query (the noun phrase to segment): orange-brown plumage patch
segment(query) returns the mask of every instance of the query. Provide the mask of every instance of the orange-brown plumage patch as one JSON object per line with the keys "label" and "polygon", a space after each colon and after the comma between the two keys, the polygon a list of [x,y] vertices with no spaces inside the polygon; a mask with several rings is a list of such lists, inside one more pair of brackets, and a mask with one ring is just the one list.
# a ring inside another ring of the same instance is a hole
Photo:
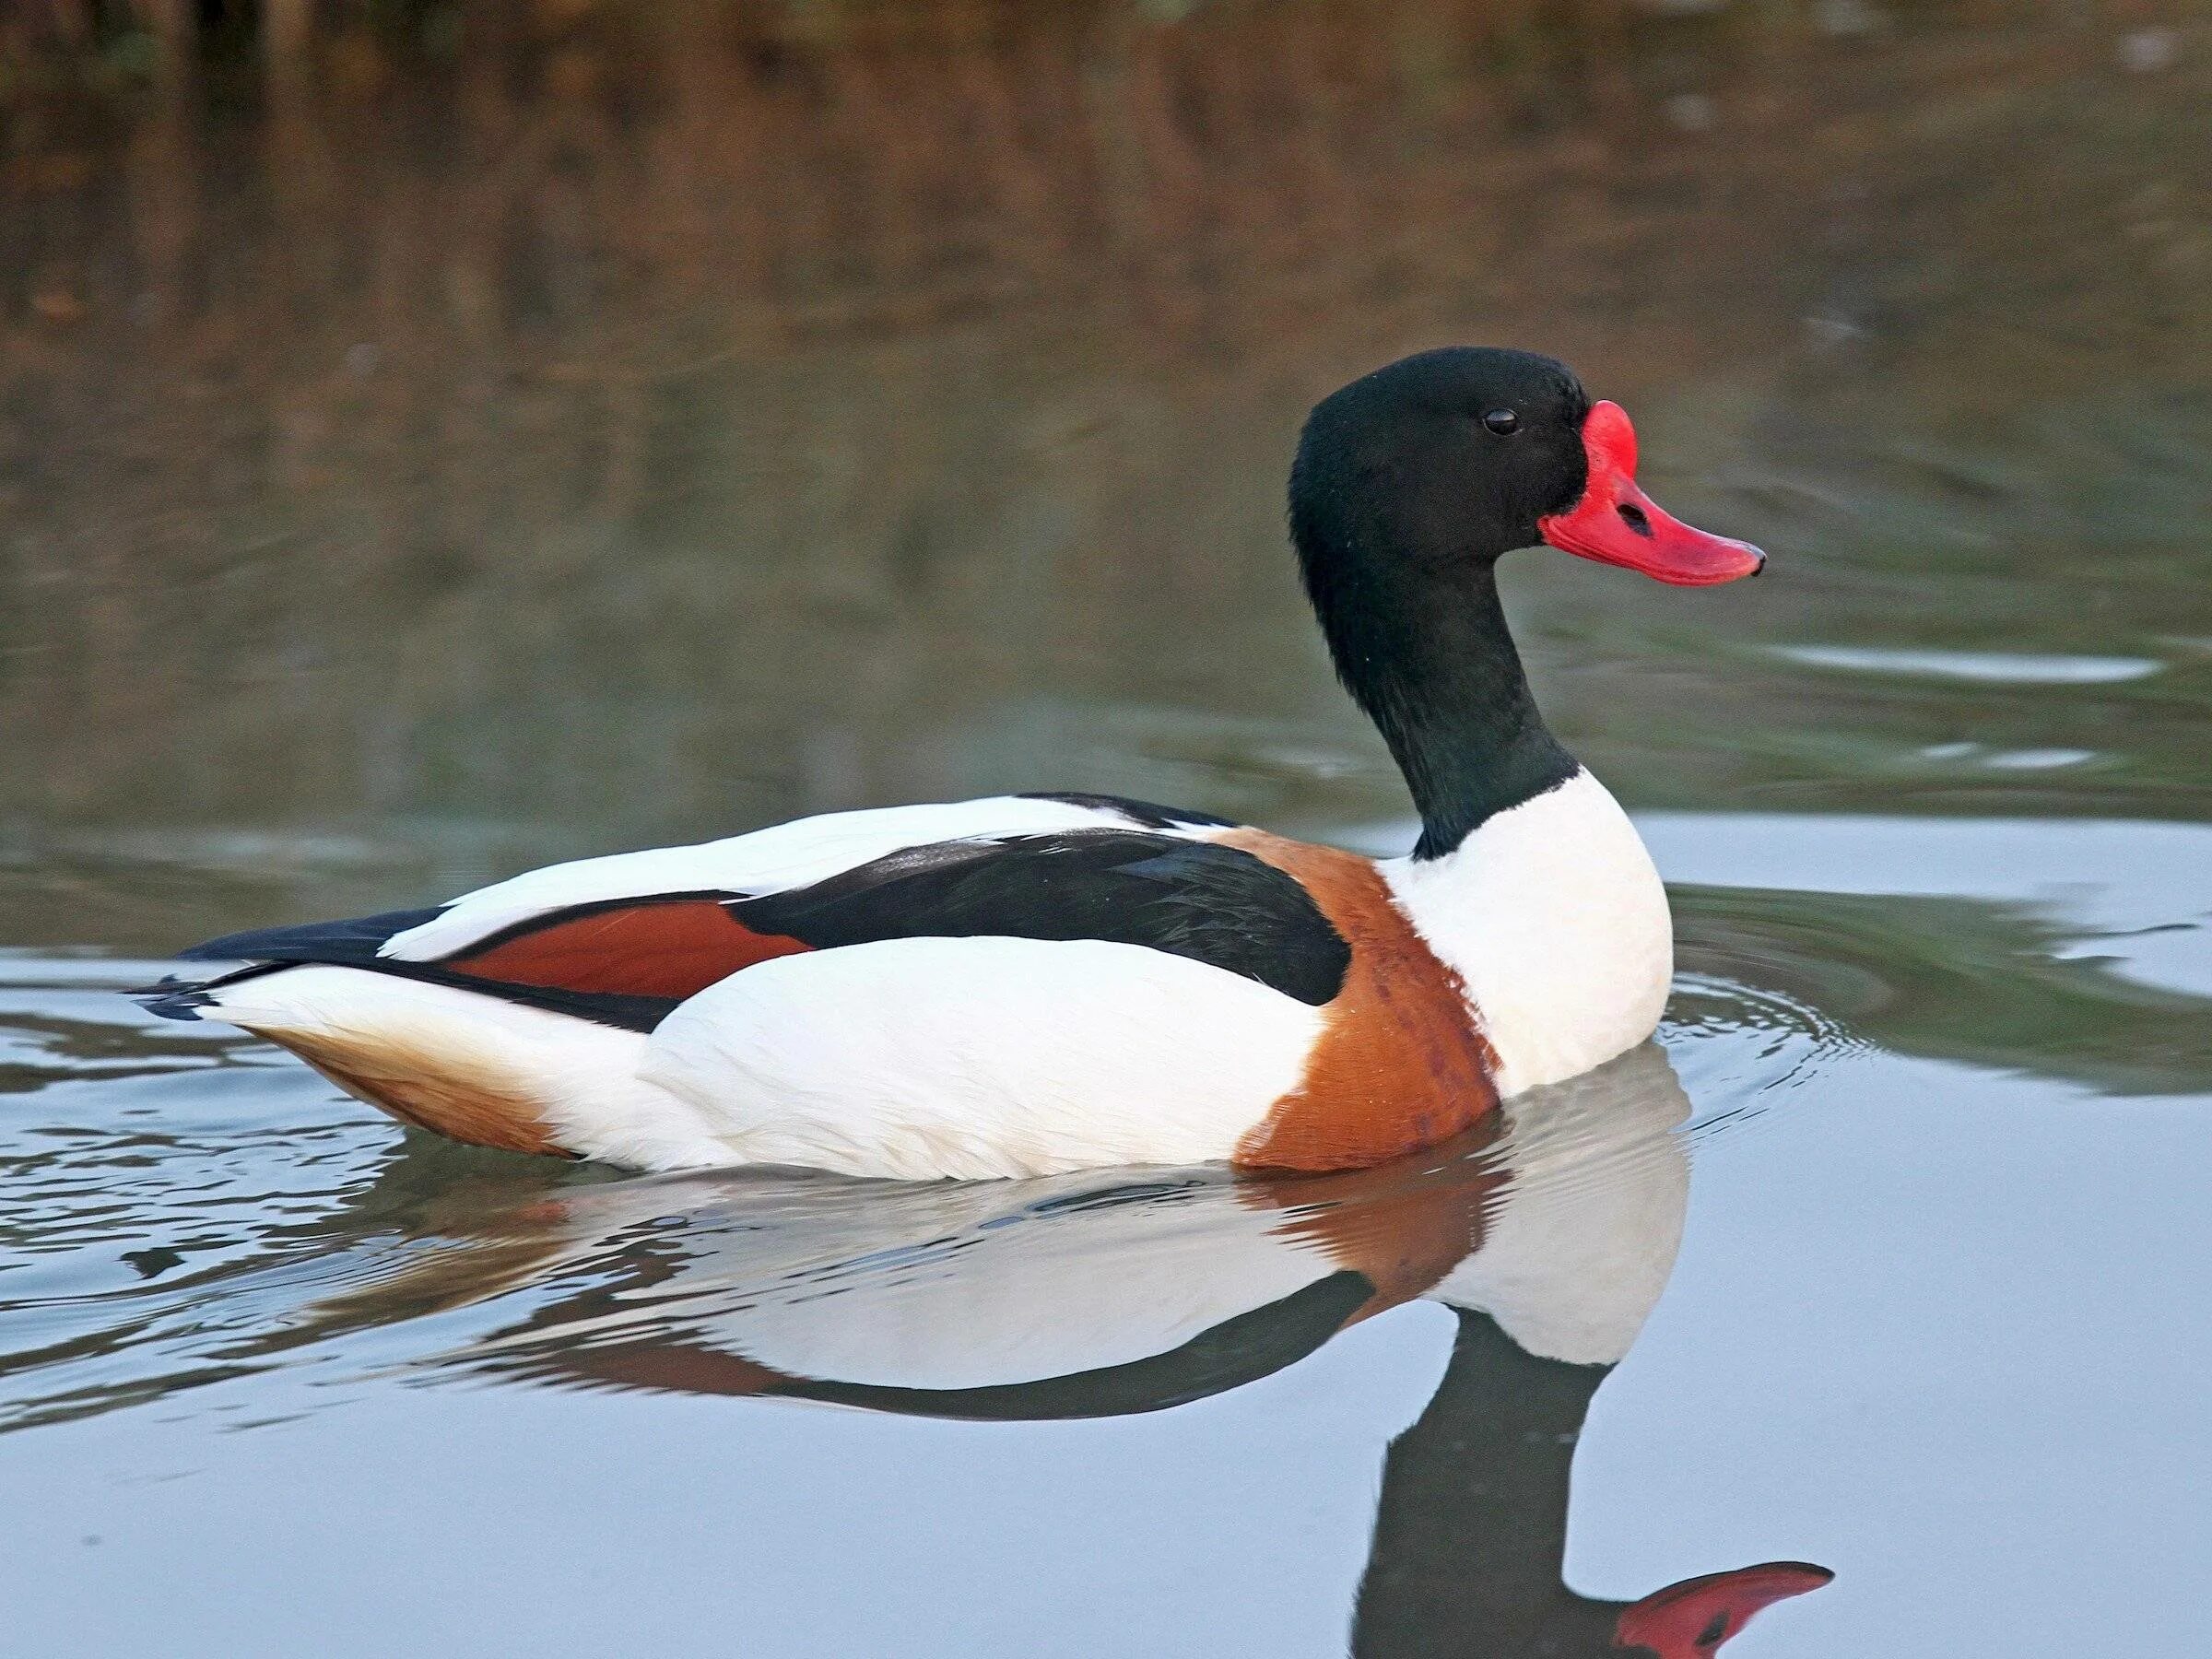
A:
{"label": "orange-brown plumage patch", "polygon": [[797,938],[753,932],[722,904],[711,900],[677,900],[609,908],[532,929],[443,964],[453,971],[508,983],[580,992],[682,999],[760,961],[809,949]]}
{"label": "orange-brown plumage patch", "polygon": [[277,1031],[264,1033],[300,1056],[340,1088],[406,1123],[474,1145],[512,1151],[576,1157],[556,1140],[535,1105],[505,1081],[472,1074],[477,1068],[456,1065],[452,1054],[420,1053],[403,1042],[346,1039],[329,1034]]}
{"label": "orange-brown plumage patch", "polygon": [[1343,988],[1326,1006],[1327,1024],[1308,1058],[1301,1080],[1239,1145],[1234,1160],[1241,1166],[1314,1171],[1339,1170],[1383,1162],[1460,1134],[1496,1107],[1495,1055],[1476,1027],[1458,976],[1439,960],[1397,907],[1371,859],[1241,828],[1217,838],[1250,853],[1298,880],[1350,946],[1351,959]]}

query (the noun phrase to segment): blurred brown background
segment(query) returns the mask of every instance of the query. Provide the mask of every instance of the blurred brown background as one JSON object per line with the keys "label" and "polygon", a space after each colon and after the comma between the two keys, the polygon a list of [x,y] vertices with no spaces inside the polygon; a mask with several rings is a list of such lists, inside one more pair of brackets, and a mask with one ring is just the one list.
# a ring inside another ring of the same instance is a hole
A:
{"label": "blurred brown background", "polygon": [[[1400,811],[1387,759],[1332,686],[1282,545],[1281,477],[1302,409],[1337,382],[1400,351],[1463,338],[1555,350],[1636,415],[1660,499],[1777,551],[1776,581],[1690,597],[1529,554],[1510,582],[1554,724],[1634,804],[2197,814],[2205,804],[2212,255],[2212,12],[2163,0],[1505,0],[748,4],[734,0],[13,0],[0,36],[0,938],[148,946],[294,909],[410,900],[539,858],[736,830],[796,811],[1012,787],[1118,787],[1312,830]],[[1999,653],[2153,664],[2030,700],[1991,676],[1850,674],[1779,654],[1806,647]]]}

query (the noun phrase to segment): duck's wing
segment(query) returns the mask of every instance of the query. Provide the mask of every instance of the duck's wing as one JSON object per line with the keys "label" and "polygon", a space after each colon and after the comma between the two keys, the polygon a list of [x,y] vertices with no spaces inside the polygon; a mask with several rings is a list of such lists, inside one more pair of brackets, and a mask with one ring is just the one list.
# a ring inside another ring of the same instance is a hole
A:
{"label": "duck's wing", "polygon": [[[1098,795],[1041,794],[1004,796],[818,815],[705,843],[617,854],[547,866],[470,893],[386,941],[380,956],[431,961],[488,946],[511,929],[528,926],[564,913],[653,898],[763,897],[805,889],[865,866],[936,844],[1086,830],[1147,830],[1180,835],[1222,827],[1222,820],[1141,802]],[[212,942],[193,955],[212,955],[218,947],[252,942],[253,935]]]}
{"label": "duck's wing", "polygon": [[[1317,1006],[1337,992],[1349,949],[1300,884],[1247,852],[1199,839],[1220,821],[1110,796],[1015,797],[829,815],[710,843],[578,861],[532,871],[440,907],[226,935],[180,953],[187,959],[255,963],[248,973],[295,964],[340,965],[500,994],[518,1003],[638,1031],[653,1030],[681,1001],[746,968],[780,957],[900,938],[1004,937],[1134,944],[1222,968]],[[202,987],[174,987],[159,1012],[191,1013]]]}

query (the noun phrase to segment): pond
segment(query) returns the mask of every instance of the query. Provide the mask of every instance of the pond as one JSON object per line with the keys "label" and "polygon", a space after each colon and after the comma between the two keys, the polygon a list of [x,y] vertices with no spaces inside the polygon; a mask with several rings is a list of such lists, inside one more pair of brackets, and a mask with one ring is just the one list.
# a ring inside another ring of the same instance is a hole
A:
{"label": "pond", "polygon": [[[219,39],[190,70],[133,78],[131,53],[7,82],[0,288],[0,1586],[11,1651],[41,1655],[718,1652],[747,1654],[1936,1655],[2191,1652],[2212,1581],[2212,753],[2211,26],[2186,7],[1714,4],[720,6],[687,5],[359,8],[260,67]],[[1283,543],[1282,476],[1303,409],[1343,378],[1404,351],[1461,338],[1554,350],[1635,415],[1657,498],[1774,556],[1762,581],[1692,594],[1536,551],[1506,561],[1507,600],[1551,724],[1631,808],[1674,896],[1679,973],[1660,1040],[1403,1165],[1297,1182],[1180,1169],[909,1187],[765,1170],[649,1177],[461,1147],[404,1130],[239,1032],[150,1018],[120,994],[223,930],[429,902],[542,860],[729,832],[806,811],[1030,787],[1122,791],[1381,853],[1415,833],[1389,758],[1334,686]]]}

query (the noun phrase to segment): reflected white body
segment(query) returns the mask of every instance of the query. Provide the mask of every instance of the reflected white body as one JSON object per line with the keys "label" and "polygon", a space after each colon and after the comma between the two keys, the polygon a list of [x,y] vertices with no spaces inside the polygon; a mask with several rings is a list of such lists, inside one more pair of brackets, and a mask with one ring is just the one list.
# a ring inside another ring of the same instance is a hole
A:
{"label": "reflected white body", "polygon": [[[688,1218],[652,1281],[571,1320],[535,1316],[526,1329],[473,1350],[559,1349],[577,1344],[693,1339],[796,1377],[933,1390],[1017,1383],[1104,1369],[1166,1353],[1209,1328],[1281,1300],[1349,1265],[1335,1241],[1356,1241],[1383,1261],[1428,1255],[1443,1198],[1468,1227],[1459,1254],[1432,1261],[1440,1278],[1409,1292],[1490,1315],[1527,1352],[1575,1363],[1612,1363],[1628,1351],[1673,1268],[1689,1191],[1687,1148],[1677,1131],[1690,1107],[1663,1050],[1650,1044],[1581,1079],[1530,1092],[1506,1107],[1507,1128],[1496,1145],[1453,1164],[1418,1203],[1399,1173],[1363,1171],[1318,1202],[1348,1222],[1338,1234],[1311,1229],[1306,1182],[1267,1191],[1208,1171],[1176,1171],[1149,1189],[1098,1173],[1016,1185],[922,1184],[867,1190],[806,1177],[691,1178],[581,1188],[564,1195],[564,1257],[580,1265],[580,1284],[600,1283],[599,1253],[670,1212]],[[543,1285],[551,1265],[533,1260],[524,1277]]]}

